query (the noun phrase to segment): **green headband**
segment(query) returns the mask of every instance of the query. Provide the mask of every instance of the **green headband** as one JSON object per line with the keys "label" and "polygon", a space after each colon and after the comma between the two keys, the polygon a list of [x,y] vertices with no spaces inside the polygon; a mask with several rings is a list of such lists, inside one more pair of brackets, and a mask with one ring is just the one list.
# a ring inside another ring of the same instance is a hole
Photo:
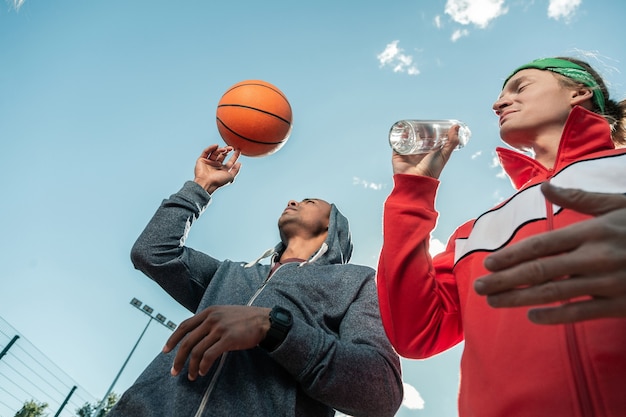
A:
{"label": "green headband", "polygon": [[565,76],[586,86],[591,88],[593,92],[593,101],[603,114],[605,110],[605,98],[598,83],[595,79],[586,69],[579,65],[564,59],[552,58],[541,58],[533,61],[516,69],[508,76],[503,85],[504,86],[512,76],[521,70],[528,69],[533,69],[548,70]]}

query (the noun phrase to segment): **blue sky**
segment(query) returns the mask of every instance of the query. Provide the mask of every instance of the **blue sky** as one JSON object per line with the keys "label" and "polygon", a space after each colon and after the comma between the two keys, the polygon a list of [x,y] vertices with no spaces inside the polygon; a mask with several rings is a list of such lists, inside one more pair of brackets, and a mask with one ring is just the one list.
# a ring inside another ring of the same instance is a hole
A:
{"label": "blue sky", "polygon": [[[467,122],[473,134],[468,146],[454,154],[443,175],[437,205],[441,214],[432,245],[438,249],[457,225],[491,207],[513,191],[494,159],[494,148],[501,144],[491,106],[510,70],[540,56],[569,55],[586,59],[606,78],[612,98],[625,99],[623,28],[626,5],[622,0],[516,1],[501,0],[256,2],[234,0],[227,2],[142,0],[128,1],[27,0],[0,2],[0,153],[1,233],[0,316],[95,398],[103,397],[145,326],[147,317],[128,304],[135,296],[177,324],[191,315],[131,266],[129,249],[159,204],[193,176],[194,163],[204,146],[221,142],[215,123],[216,103],[230,85],[246,79],[262,79],[279,87],[291,101],[294,117],[292,136],[279,152],[264,158],[242,158],[242,169],[235,183],[215,193],[212,205],[195,225],[186,244],[221,259],[252,260],[279,240],[275,222],[289,199],[320,197],[336,203],[350,220],[355,246],[353,262],[375,267],[381,242],[382,203],[392,187],[388,130],[396,120],[454,118]],[[407,397],[397,416],[455,416],[460,346],[425,361],[402,360]],[[170,332],[155,323],[150,326],[113,390],[123,393],[162,346]]]}

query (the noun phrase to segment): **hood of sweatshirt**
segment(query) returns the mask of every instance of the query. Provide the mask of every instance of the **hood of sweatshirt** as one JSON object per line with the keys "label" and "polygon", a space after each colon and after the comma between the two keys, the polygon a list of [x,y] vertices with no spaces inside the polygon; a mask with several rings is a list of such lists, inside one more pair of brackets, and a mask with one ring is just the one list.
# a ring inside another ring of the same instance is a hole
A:
{"label": "hood of sweatshirt", "polygon": [[[329,218],[329,227],[326,239],[320,248],[307,260],[303,263],[336,264],[347,264],[351,258],[353,247],[348,219],[339,211],[335,204],[331,204],[331,210]],[[281,241],[277,245],[263,253],[259,258],[247,264],[246,266],[251,266],[265,258],[272,256],[272,264],[278,259],[286,247]]]}

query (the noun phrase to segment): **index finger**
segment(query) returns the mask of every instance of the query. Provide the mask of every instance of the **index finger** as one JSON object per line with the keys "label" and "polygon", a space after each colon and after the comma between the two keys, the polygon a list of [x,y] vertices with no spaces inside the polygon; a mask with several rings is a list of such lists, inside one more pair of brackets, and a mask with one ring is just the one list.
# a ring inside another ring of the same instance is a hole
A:
{"label": "index finger", "polygon": [[173,332],[166,342],[162,350],[163,353],[167,353],[174,349],[175,346],[190,332],[197,327],[196,321],[200,321],[197,316],[193,316],[190,318],[185,320],[181,323],[178,326]]}
{"label": "index finger", "polygon": [[218,145],[216,144],[212,144],[203,150],[201,154],[201,158],[205,159],[209,157],[208,156],[216,150],[218,149]]}
{"label": "index finger", "polygon": [[582,244],[585,240],[584,224],[580,223],[565,228],[543,233],[538,235],[532,236],[510,246],[501,249],[486,257],[484,263],[485,268],[491,271],[497,271],[517,265],[521,263],[574,250]]}
{"label": "index finger", "polygon": [[595,216],[603,214],[626,207],[626,196],[621,194],[590,192],[578,189],[566,188],[557,187],[548,182],[541,183],[541,190],[548,200],[557,205],[575,210],[579,212]]}
{"label": "index finger", "polygon": [[[238,149],[234,149],[234,152],[233,153],[225,164],[227,168],[232,168],[230,167],[234,166],[238,159],[241,154],[241,151]],[[228,151],[233,150],[232,146],[231,149]]]}

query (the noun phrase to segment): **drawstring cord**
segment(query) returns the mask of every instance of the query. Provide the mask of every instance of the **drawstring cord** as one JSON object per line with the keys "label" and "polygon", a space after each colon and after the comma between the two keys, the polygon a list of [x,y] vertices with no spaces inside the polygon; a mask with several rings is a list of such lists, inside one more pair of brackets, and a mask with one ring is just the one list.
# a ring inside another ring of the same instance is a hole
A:
{"label": "drawstring cord", "polygon": [[[328,246],[326,242],[324,242],[318,251],[312,256],[310,260],[301,262],[299,265],[300,267],[305,265],[305,264],[314,262],[323,256],[328,250]],[[249,268],[253,266],[257,263],[264,259],[277,253],[275,248],[271,248],[266,250],[263,254],[256,259],[244,265],[245,268]]]}
{"label": "drawstring cord", "polygon": [[305,265],[305,264],[314,262],[318,259],[322,257],[327,251],[328,249],[328,245],[324,242],[320,248],[314,255],[310,260],[302,262],[299,265],[300,267]]}
{"label": "drawstring cord", "polygon": [[253,261],[248,263],[244,265],[245,268],[249,268],[251,267],[265,258],[269,257],[275,253],[275,249],[274,248],[270,248],[265,251],[262,255]]}

